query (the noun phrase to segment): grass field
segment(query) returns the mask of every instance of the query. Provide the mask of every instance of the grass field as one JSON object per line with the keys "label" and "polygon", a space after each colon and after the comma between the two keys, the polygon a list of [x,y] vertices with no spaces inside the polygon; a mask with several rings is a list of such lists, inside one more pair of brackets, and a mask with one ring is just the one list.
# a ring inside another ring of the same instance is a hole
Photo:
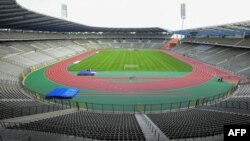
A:
{"label": "grass field", "polygon": [[91,69],[97,71],[169,71],[173,72],[177,71],[184,72],[190,72],[192,69],[192,67],[185,63],[166,54],[160,51],[154,50],[126,50],[118,49],[116,50],[108,50],[99,52],[94,55],[83,60],[76,64],[70,65],[68,68],[69,71],[78,71],[87,69]]}

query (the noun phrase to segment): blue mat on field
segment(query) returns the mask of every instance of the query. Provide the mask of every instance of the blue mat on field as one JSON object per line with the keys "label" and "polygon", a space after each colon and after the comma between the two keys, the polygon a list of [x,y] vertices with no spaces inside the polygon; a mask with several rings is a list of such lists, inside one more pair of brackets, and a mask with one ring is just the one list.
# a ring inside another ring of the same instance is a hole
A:
{"label": "blue mat on field", "polygon": [[66,99],[70,99],[77,95],[77,94],[79,91],[79,89],[65,88],[55,88],[49,92],[46,96],[46,98],[57,98]]}

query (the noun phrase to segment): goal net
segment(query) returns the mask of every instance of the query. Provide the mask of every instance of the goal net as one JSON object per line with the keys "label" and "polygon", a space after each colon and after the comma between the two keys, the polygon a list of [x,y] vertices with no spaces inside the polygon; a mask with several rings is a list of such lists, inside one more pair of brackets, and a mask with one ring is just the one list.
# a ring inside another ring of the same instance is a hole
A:
{"label": "goal net", "polygon": [[139,69],[139,65],[136,65],[132,64],[134,65],[129,64],[125,64],[124,66],[124,70],[138,70]]}

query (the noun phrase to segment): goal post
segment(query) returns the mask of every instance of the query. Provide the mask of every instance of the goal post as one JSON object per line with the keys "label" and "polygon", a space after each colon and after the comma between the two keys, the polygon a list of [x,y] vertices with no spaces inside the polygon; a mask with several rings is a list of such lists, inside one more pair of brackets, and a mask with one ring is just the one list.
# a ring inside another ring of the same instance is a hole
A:
{"label": "goal post", "polygon": [[125,64],[124,66],[124,70],[129,70],[127,69],[131,70],[129,69],[134,69],[138,70],[139,69],[139,65],[137,64]]}

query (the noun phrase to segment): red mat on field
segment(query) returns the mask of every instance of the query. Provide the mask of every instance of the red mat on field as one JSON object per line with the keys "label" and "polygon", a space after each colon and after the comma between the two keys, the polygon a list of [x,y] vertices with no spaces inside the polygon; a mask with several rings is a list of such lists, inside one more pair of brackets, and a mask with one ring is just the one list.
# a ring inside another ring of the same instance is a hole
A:
{"label": "red mat on field", "polygon": [[[177,54],[170,51],[162,51],[192,66],[192,72],[185,76],[180,77],[170,78],[155,79],[154,81],[144,82],[137,82],[129,83],[131,82],[123,83],[109,81],[108,83],[104,78],[98,79],[100,78],[82,77],[74,76],[67,71],[67,66],[75,61],[85,58],[95,53],[95,51],[91,51],[74,57],[55,64],[49,67],[45,72],[46,77],[50,80],[62,85],[68,86],[76,88],[94,90],[104,91],[127,92],[144,92],[155,91],[168,90],[179,89],[183,88],[190,87],[204,83],[214,77],[223,77],[224,80],[231,81],[237,81],[240,79],[238,76],[234,76],[228,73],[218,69],[214,68],[195,60],[182,55]],[[109,79],[111,78],[106,78]]]}

